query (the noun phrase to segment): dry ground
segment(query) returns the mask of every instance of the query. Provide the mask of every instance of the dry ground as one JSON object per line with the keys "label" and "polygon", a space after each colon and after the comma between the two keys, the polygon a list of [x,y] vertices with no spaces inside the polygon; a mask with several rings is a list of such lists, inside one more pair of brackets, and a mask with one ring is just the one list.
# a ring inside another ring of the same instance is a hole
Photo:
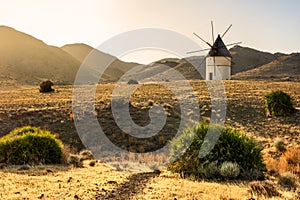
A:
{"label": "dry ground", "polygon": [[[161,174],[149,173],[142,173],[132,174],[128,172],[117,172],[98,163],[96,167],[92,168],[87,165],[81,169],[70,169],[66,167],[52,166],[40,166],[32,168],[28,171],[19,171],[17,167],[3,168],[0,172],[0,195],[2,199],[35,199],[39,197],[47,199],[73,199],[77,197],[85,199],[113,199],[121,195],[123,199],[246,199],[252,197],[247,193],[248,188],[247,183],[220,183],[196,182],[189,180],[183,180],[165,171]],[[227,98],[227,109],[226,124],[243,131],[248,135],[254,137],[264,148],[264,154],[274,154],[273,142],[276,137],[283,137],[288,146],[292,147],[300,144],[300,111],[286,117],[278,117],[266,118],[264,107],[264,95],[270,91],[280,89],[291,94],[296,107],[300,108],[300,82],[237,81],[224,81]],[[55,92],[47,94],[40,94],[37,87],[18,88],[13,90],[9,88],[0,88],[0,134],[4,135],[16,127],[27,125],[36,126],[47,129],[59,135],[63,142],[76,149],[83,148],[76,131],[72,117],[72,86],[67,86],[55,87]],[[148,102],[164,105],[169,115],[169,123],[178,122],[178,103],[175,97],[170,95],[170,91],[160,86],[153,84],[145,84],[131,97],[131,114],[133,119],[137,124],[144,125],[150,121],[147,112],[151,106]],[[110,108],[111,92],[115,85],[110,84],[98,86],[96,97],[96,113],[101,125],[112,140],[117,140],[121,133],[114,124],[114,120],[111,115]],[[201,81],[192,81],[191,83],[199,100],[199,107],[203,119],[209,118],[211,113],[211,104],[205,82]],[[282,191],[289,200],[296,194]],[[168,133],[168,125],[163,133],[169,138],[173,135]],[[131,145],[141,145],[138,141],[133,144],[129,142],[126,148]],[[153,143],[158,142],[154,138]],[[53,172],[47,172],[48,168]],[[160,138],[164,144],[165,140]]]}
{"label": "dry ground", "polygon": [[[25,171],[19,170],[19,166],[2,169],[0,172],[0,199],[48,199],[54,200],[61,199],[137,199],[146,199],[164,199],[168,200],[181,199],[188,200],[192,199],[207,200],[215,199],[226,200],[233,200],[248,199],[252,196],[248,191],[247,183],[240,182],[236,183],[232,182],[225,183],[207,182],[203,181],[199,182],[180,178],[178,176],[165,171],[160,174],[152,172],[144,173],[138,173],[120,172],[112,169],[98,162],[95,167],[90,167],[86,161],[84,168],[70,168],[63,166],[37,166]],[[293,192],[282,191],[283,197],[274,199],[296,199]],[[257,199],[266,199],[266,198],[253,196]]]}

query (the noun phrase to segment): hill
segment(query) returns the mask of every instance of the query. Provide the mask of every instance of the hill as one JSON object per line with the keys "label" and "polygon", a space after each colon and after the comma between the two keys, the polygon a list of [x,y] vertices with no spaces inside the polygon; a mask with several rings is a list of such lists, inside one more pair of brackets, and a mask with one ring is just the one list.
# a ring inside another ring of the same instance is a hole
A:
{"label": "hill", "polygon": [[[281,53],[276,53],[274,54],[257,50],[251,48],[239,46],[235,46],[229,50],[232,56],[232,79],[252,79],[256,78],[265,79],[275,78],[294,77],[293,79],[299,80],[300,68],[299,70],[300,63],[299,54],[292,54],[288,55]],[[139,74],[157,74],[158,70],[156,69],[162,66],[160,65],[165,65],[170,67],[176,70],[182,74],[186,79],[203,79],[199,72],[205,76],[205,64],[204,56],[195,56],[182,59],[167,58],[155,62],[150,65],[151,66],[140,71]],[[156,75],[163,77],[172,76],[171,71],[166,69],[166,71],[160,70],[160,74]],[[194,68],[197,67],[198,71]]]}
{"label": "hill", "polygon": [[229,50],[232,56],[232,74],[235,74],[241,72],[247,71],[261,66],[270,62],[278,58],[278,56],[283,55],[285,54],[283,54],[277,53],[279,54],[273,54],[266,52],[259,51],[254,49],[237,45],[230,49]]}
{"label": "hill", "polygon": [[[181,80],[183,79],[192,80],[196,79],[201,80],[203,79],[201,75],[205,75],[205,62],[203,62],[204,56],[192,56],[194,57],[182,58],[183,59],[175,58],[165,58],[151,63],[147,65],[140,66],[135,70],[133,75],[126,77],[128,79],[135,79],[142,80],[145,82],[158,80],[160,81]],[[173,73],[177,71],[182,76],[178,76],[178,73]]]}
{"label": "hill", "polygon": [[[229,50],[232,56],[232,75],[240,72],[244,72],[249,70],[254,69],[275,60],[279,57],[285,55],[280,53],[274,54],[260,51],[246,47],[239,46],[237,45]],[[178,71],[187,79],[203,79],[201,75],[196,71],[195,66],[205,78],[205,66],[206,64],[204,56],[194,56],[181,59],[168,58],[157,61],[151,64],[150,69],[148,68],[142,71],[147,74],[154,74],[156,73],[150,70],[160,71],[156,69],[162,65],[166,65]],[[159,76],[165,77],[170,74],[170,70],[162,72]],[[141,74],[143,72],[138,72]]]}
{"label": "hill", "polygon": [[[134,63],[130,63],[124,62],[111,55],[107,54],[96,49],[90,46],[85,44],[80,43],[82,44],[76,43],[78,44],[72,44],[64,45],[64,46],[60,48],[65,51],[71,55],[81,63],[83,63],[83,62],[88,66],[95,66],[99,69],[107,67],[107,68],[101,78],[101,80],[107,82],[111,82],[119,80],[119,79],[125,72],[140,64]],[[91,53],[94,55],[87,60],[84,59]],[[108,66],[105,65],[108,64]]]}
{"label": "hill", "polygon": [[41,41],[29,35],[6,26],[0,26],[0,53],[1,57],[0,62],[0,81],[1,85],[16,85],[20,84],[25,85],[34,85],[39,83],[43,80],[49,79],[60,84],[72,84],[75,76],[80,65],[80,62],[64,51],[57,47],[48,45]]}
{"label": "hill", "polygon": [[239,73],[238,73],[232,77],[235,79],[271,79],[292,80],[300,80],[300,55],[299,53],[295,53],[293,54],[280,56],[280,57],[266,64],[254,69]]}
{"label": "hill", "polygon": [[[56,84],[72,84],[79,68],[84,61],[86,65],[93,66],[93,70],[85,75],[88,77],[95,76],[95,71],[107,67],[100,80],[103,82],[114,82],[120,79],[123,74],[134,67],[139,66],[140,67],[133,70],[135,74],[127,76],[127,79],[143,79],[146,81],[151,81],[157,79],[166,81],[176,79],[182,79],[174,74],[171,70],[177,70],[186,79],[202,79],[205,74],[205,63],[204,56],[196,56],[179,59],[175,58],[167,58],[159,60],[147,65],[140,65],[136,63],[130,63],[124,62],[111,55],[105,53],[85,44],[69,44],[60,48],[53,46],[49,46],[42,41],[27,34],[6,26],[0,26],[0,86],[30,85],[37,85],[42,81],[47,79],[51,80]],[[233,79],[250,79],[261,78],[259,79],[272,78],[293,77],[298,80],[299,72],[299,54],[294,54],[288,55],[280,53],[271,54],[246,47],[236,46],[230,49],[233,58],[232,69]],[[93,52],[93,59],[85,61],[86,56]]]}
{"label": "hill", "polygon": [[90,60],[87,64],[92,65],[97,64],[97,67],[105,67],[105,63],[114,59],[114,61],[105,72],[101,80],[106,81],[117,81],[125,72],[138,64],[134,63],[127,63],[119,60],[112,56],[97,50],[85,44],[76,44],[66,45],[60,48],[58,47],[48,45],[42,41],[32,36],[9,27],[5,26],[0,26],[0,86],[38,85],[41,81],[50,80],[56,84],[60,84],[64,85],[69,84],[73,84],[78,70],[87,55],[92,51],[97,58],[98,59]]}

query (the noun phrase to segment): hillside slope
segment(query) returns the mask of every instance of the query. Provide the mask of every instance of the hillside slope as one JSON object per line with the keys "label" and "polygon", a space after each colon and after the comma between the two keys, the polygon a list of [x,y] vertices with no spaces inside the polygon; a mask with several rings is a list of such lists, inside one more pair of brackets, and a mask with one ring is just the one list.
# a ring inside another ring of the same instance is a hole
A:
{"label": "hillside slope", "polygon": [[57,47],[50,46],[41,41],[29,35],[6,26],[0,26],[0,79],[1,85],[21,84],[24,85],[34,85],[39,83],[43,80],[49,79],[60,84],[72,84],[77,71],[81,63],[64,51]]}
{"label": "hillside slope", "polygon": [[[64,46],[60,48],[65,51],[71,55],[75,58],[81,63],[83,63],[87,65],[88,66],[96,66],[96,67],[99,71],[99,69],[107,67],[104,73],[101,78],[102,81],[108,82],[115,81],[119,80],[122,75],[126,72],[139,64],[135,63],[130,63],[124,62],[111,55],[105,53],[93,48],[93,47],[80,43],[82,44],[76,43],[78,44],[72,44],[64,45]],[[93,57],[87,57],[91,52],[93,53]],[[89,58],[86,60],[84,59]]]}
{"label": "hillside slope", "polygon": [[268,63],[274,60],[278,57],[277,54],[273,54],[266,52],[259,51],[251,48],[239,46],[235,46],[229,50],[232,56],[232,74],[236,74],[237,73],[242,72],[256,68]]}
{"label": "hillside slope", "polygon": [[254,69],[239,73],[238,73],[232,77],[235,79],[277,79],[296,80],[300,80],[300,54],[298,53],[288,55],[284,55],[276,59],[269,63],[255,69]]}

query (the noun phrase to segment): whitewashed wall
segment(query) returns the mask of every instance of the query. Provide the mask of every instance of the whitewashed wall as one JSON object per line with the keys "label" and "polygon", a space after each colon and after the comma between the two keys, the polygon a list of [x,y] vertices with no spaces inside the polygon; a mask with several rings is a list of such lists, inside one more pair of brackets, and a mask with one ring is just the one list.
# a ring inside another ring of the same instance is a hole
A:
{"label": "whitewashed wall", "polygon": [[206,60],[206,80],[210,80],[210,73],[212,73],[212,80],[230,80],[231,76],[231,58],[229,57],[215,57],[216,69],[215,71],[214,68],[214,57],[207,57]]}

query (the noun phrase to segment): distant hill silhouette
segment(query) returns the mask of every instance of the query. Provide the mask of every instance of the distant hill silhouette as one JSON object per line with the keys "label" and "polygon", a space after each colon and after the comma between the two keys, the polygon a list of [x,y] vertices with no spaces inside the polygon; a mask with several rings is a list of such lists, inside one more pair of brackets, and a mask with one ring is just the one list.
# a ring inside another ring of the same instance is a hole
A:
{"label": "distant hill silhouette", "polygon": [[81,63],[64,51],[57,47],[50,46],[39,40],[29,35],[6,26],[0,26],[0,84],[14,84],[31,85],[40,83],[42,80],[51,79],[54,83],[65,84],[72,84],[77,71]]}
{"label": "distant hill silhouette", "polygon": [[[130,63],[124,62],[120,60],[113,56],[95,49],[92,47],[85,44],[79,43],[76,44],[69,44],[62,47],[60,48],[62,49],[71,55],[75,58],[81,63],[85,62],[84,63],[89,66],[95,66],[95,65],[99,68],[104,67],[102,68],[107,67],[105,71],[101,78],[102,81],[107,82],[111,82],[119,80],[119,79],[125,72],[140,64],[134,63]],[[93,51],[93,55],[92,59],[88,58],[88,60],[85,60],[87,57]],[[106,67],[106,62],[110,64]],[[112,61],[113,61],[111,64],[109,63]]]}

